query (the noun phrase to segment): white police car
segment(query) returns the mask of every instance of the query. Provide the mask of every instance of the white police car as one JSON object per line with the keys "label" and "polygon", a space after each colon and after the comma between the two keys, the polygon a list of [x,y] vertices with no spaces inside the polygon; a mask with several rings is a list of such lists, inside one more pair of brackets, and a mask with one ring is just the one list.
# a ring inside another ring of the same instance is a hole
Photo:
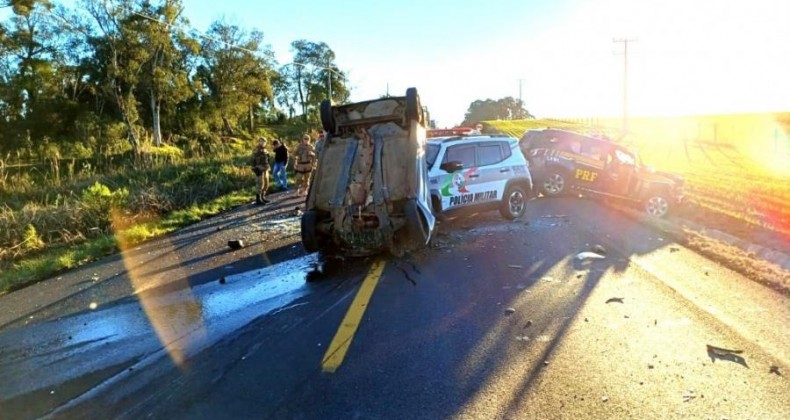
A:
{"label": "white police car", "polygon": [[524,214],[527,201],[533,197],[533,185],[527,162],[519,148],[517,139],[504,136],[467,136],[465,137],[442,137],[430,139],[426,146],[426,160],[429,170],[428,174],[433,210],[438,214],[464,208],[483,208],[498,209],[505,219],[516,219]]}

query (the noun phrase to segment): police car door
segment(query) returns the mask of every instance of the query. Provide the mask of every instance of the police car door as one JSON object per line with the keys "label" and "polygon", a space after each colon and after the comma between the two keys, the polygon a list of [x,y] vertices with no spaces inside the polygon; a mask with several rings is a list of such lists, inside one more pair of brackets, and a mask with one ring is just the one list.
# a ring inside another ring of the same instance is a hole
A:
{"label": "police car door", "polygon": [[479,178],[477,171],[475,145],[472,143],[465,144],[463,143],[449,146],[446,151],[442,163],[457,162],[463,164],[463,169],[451,173],[440,168],[443,178],[441,182],[440,189],[443,210],[465,206],[471,204],[471,197],[473,197],[473,191],[476,190],[475,185]]}
{"label": "police car door", "polygon": [[500,200],[504,193],[504,189],[508,180],[513,176],[513,169],[505,163],[506,158],[512,155],[509,144],[503,141],[498,141],[494,142],[481,142],[477,144],[477,172],[479,176],[478,180],[472,201],[478,204],[483,202]]}

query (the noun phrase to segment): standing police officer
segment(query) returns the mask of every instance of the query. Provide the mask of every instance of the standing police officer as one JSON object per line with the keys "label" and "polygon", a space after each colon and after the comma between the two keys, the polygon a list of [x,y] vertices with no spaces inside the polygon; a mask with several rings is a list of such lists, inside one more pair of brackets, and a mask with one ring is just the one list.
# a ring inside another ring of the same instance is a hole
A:
{"label": "standing police officer", "polygon": [[298,189],[297,190],[297,196],[307,195],[309,189],[309,183],[312,171],[313,171],[316,157],[316,154],[314,149],[310,143],[310,136],[306,134],[303,137],[301,142],[296,150],[297,161],[294,167],[296,173]]}
{"label": "standing police officer", "polygon": [[265,149],[266,142],[266,138],[259,138],[259,142],[253,151],[250,163],[252,169],[256,176],[256,186],[257,190],[256,199],[256,204],[259,205],[269,203],[265,196],[269,186],[269,170],[270,166],[268,153]]}

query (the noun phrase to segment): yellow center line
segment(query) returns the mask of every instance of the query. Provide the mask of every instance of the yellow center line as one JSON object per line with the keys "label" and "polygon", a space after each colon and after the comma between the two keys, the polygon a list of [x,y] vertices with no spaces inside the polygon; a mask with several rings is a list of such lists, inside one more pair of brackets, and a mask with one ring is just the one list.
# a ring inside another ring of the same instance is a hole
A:
{"label": "yellow center line", "polygon": [[374,262],[362,283],[341,324],[324,356],[322,363],[322,368],[324,372],[333,373],[342,363],[349,348],[354,335],[359,325],[377,284],[383,272],[386,262],[379,259]]}

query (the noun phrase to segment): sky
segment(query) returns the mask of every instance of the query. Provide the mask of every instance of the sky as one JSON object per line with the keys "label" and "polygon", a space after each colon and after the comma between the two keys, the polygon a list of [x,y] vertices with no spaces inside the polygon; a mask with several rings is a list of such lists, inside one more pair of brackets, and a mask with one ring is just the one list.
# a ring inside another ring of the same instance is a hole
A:
{"label": "sky", "polygon": [[348,72],[353,101],[377,98],[382,94],[403,95],[407,87],[416,86],[423,102],[441,127],[460,123],[472,100],[521,95],[527,109],[537,117],[600,117],[621,115],[623,107],[624,45],[613,39],[633,39],[628,45],[628,109],[630,115],[674,115],[790,111],[790,0],[729,1],[725,0],[522,0],[448,1],[396,0],[335,2],[316,0],[223,1],[187,0],[186,14],[194,28],[203,31],[216,18],[261,30],[280,63],[291,62],[290,42],[297,39],[326,42],[336,53],[338,66]]}
{"label": "sky", "polygon": [[621,116],[623,108],[624,63],[623,44],[613,39],[628,39],[628,111],[631,116],[651,116],[790,111],[790,0],[456,0],[380,0],[376,1],[276,0],[184,0],[186,15],[192,28],[204,33],[213,20],[222,19],[250,30],[260,30],[281,65],[293,61],[289,43],[297,39],[326,42],[335,52],[337,65],[347,73],[353,101],[373,99],[385,94],[403,95],[408,87],[416,87],[432,116],[441,127],[459,124],[472,101],[520,95],[530,113],[543,118]]}

